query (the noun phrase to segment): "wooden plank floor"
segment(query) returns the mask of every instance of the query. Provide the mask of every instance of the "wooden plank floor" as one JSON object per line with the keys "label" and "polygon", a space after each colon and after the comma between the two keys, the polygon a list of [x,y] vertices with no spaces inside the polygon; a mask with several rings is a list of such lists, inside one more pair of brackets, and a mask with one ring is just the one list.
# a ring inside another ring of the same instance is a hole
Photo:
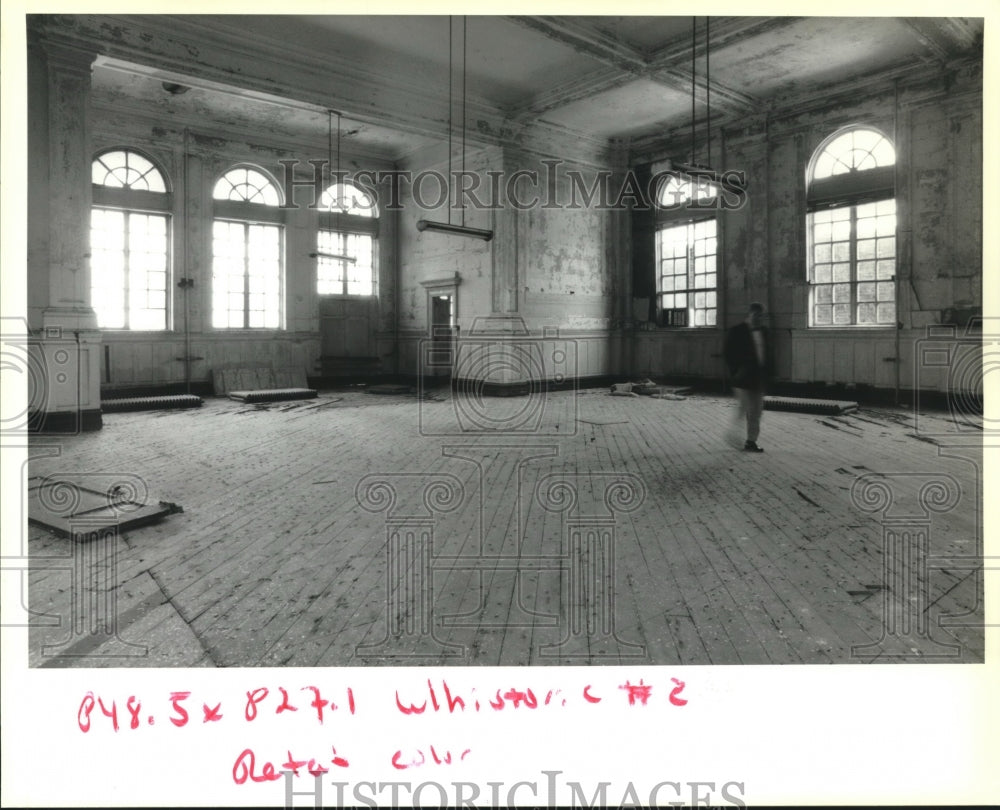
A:
{"label": "wooden plank floor", "polygon": [[[915,432],[912,417],[903,410],[867,409],[836,417],[767,411],[763,417],[762,454],[742,453],[724,440],[736,406],[722,397],[669,399],[611,397],[602,389],[478,401],[438,393],[426,399],[325,391],[317,400],[253,406],[215,398],[196,410],[108,414],[101,432],[35,440],[30,475],[141,476],[153,497],[183,505],[184,512],[89,548],[29,526],[29,606],[35,614],[28,656],[33,666],[125,666],[705,664],[980,662],[984,656],[981,555],[981,457],[955,458]],[[929,568],[883,549],[883,528],[928,535]],[[885,484],[896,500],[890,512],[864,511],[851,498],[856,479],[867,475]],[[957,487],[957,501],[918,517],[920,487],[934,480]],[[95,572],[115,586],[96,584]]]}

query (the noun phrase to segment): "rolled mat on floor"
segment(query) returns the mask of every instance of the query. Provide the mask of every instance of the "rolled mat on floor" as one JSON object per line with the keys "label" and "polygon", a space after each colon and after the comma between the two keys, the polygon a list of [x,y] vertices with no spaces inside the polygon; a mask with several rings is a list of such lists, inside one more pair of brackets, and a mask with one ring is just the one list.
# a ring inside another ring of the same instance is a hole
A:
{"label": "rolled mat on floor", "polygon": [[159,410],[200,407],[204,402],[200,397],[193,395],[170,395],[166,396],[137,397],[102,400],[101,409],[103,413],[116,412],[150,410]]}
{"label": "rolled mat on floor", "polygon": [[774,410],[822,414],[840,414],[858,409],[858,402],[772,396],[764,396],[764,408],[768,410]]}

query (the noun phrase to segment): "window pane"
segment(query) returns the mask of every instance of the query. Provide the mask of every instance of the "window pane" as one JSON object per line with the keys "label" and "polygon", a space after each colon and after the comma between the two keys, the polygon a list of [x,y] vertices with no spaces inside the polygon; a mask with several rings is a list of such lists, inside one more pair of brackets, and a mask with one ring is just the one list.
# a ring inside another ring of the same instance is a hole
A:
{"label": "window pane", "polygon": [[851,288],[851,284],[833,284],[833,299],[834,303],[846,303],[850,301]]}
{"label": "window pane", "polygon": [[832,226],[826,222],[822,224],[816,224],[813,232],[814,236],[814,240],[818,243],[832,240]]}
{"label": "window pane", "polygon": [[857,286],[857,300],[860,302],[867,302],[875,300],[875,283],[859,283]]}
{"label": "window pane", "polygon": [[844,325],[850,323],[850,311],[849,304],[833,304],[833,319],[835,325]]}
{"label": "window pane", "polygon": [[824,285],[815,287],[815,299],[817,304],[825,304],[832,303],[833,297],[833,287],[830,285]]}
{"label": "window pane", "polygon": [[818,263],[831,261],[832,257],[832,246],[828,243],[816,244],[814,250],[814,261]]}
{"label": "window pane", "polygon": [[816,265],[814,273],[814,279],[816,283],[824,284],[832,281],[832,267],[828,264],[824,264],[822,265]]}
{"label": "window pane", "polygon": [[894,214],[879,216],[876,220],[876,235],[881,236],[891,236],[895,235],[896,227],[896,218]]}
{"label": "window pane", "polygon": [[850,267],[850,263],[834,264],[833,267],[833,282],[846,282],[851,280]]}
{"label": "window pane", "polygon": [[893,257],[895,254],[895,237],[878,238],[877,252],[878,258],[884,258]]}
{"label": "window pane", "polygon": [[894,300],[894,282],[877,282],[877,300],[882,302]]}
{"label": "window pane", "polygon": [[894,221],[896,210],[895,198],[876,202],[876,211],[879,216],[892,216]]}
{"label": "window pane", "polygon": [[857,310],[858,315],[857,320],[857,324],[870,325],[875,324],[876,312],[875,303],[859,303]]}
{"label": "window pane", "polygon": [[850,239],[850,221],[843,220],[834,223],[832,227],[832,241],[842,241]]}
{"label": "window pane", "polygon": [[878,260],[876,267],[877,278],[882,279],[891,279],[895,272],[895,260]]}
{"label": "window pane", "polygon": [[832,307],[829,305],[819,305],[814,308],[814,322],[818,325],[828,325],[832,324]]}
{"label": "window pane", "polygon": [[876,219],[873,217],[867,217],[865,218],[859,218],[857,222],[856,233],[858,239],[870,238],[876,236]]}
{"label": "window pane", "polygon": [[857,279],[860,281],[864,281],[873,280],[875,277],[875,261],[864,261],[857,264]]}
{"label": "window pane", "polygon": [[876,240],[874,239],[864,239],[857,242],[857,258],[860,260],[866,260],[875,258]]}
{"label": "window pane", "polygon": [[833,262],[848,262],[850,259],[850,244],[846,242],[833,243],[832,258]]}

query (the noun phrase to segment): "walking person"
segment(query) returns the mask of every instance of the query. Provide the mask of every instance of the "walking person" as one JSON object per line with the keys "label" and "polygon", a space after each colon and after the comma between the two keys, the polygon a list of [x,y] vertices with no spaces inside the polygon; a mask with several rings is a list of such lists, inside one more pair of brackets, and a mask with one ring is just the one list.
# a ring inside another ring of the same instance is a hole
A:
{"label": "walking person", "polygon": [[739,404],[740,414],[746,418],[746,440],[742,449],[752,452],[764,452],[757,444],[763,407],[764,388],[768,373],[767,360],[767,331],[763,325],[764,309],[759,302],[750,303],[748,314],[744,321],[729,329],[726,335],[723,354]]}

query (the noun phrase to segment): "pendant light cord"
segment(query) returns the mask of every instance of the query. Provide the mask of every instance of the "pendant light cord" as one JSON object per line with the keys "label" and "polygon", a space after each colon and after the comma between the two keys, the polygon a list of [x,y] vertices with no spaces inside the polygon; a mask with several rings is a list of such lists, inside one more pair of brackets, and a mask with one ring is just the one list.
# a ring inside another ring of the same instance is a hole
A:
{"label": "pendant light cord", "polygon": [[451,225],[451,196],[452,174],[452,145],[453,123],[452,115],[453,109],[453,25],[452,16],[449,15],[448,19],[449,29],[449,80],[448,101],[449,105],[448,118],[448,195],[447,206],[448,224]]}
{"label": "pendant light cord", "polygon": [[696,105],[696,86],[695,82],[696,72],[695,55],[696,57],[696,18],[692,16],[692,66],[691,89],[691,142],[690,161],[693,165],[695,161],[695,150],[696,146],[695,129]]}
{"label": "pendant light cord", "polygon": [[[463,40],[462,45],[463,49],[462,78],[462,124],[463,128],[462,137],[462,181],[464,181],[466,166],[465,160],[466,156],[466,139],[467,125],[466,102],[467,52],[466,44],[467,42],[467,17],[463,16]],[[465,213],[464,196],[460,198],[461,220],[463,228],[465,224]]]}
{"label": "pendant light cord", "polygon": [[706,28],[705,32],[706,54],[705,58],[706,64],[706,160],[706,166],[711,167],[711,117],[710,94],[710,64],[709,60],[710,44],[709,25],[710,27],[710,18],[706,16]]}

